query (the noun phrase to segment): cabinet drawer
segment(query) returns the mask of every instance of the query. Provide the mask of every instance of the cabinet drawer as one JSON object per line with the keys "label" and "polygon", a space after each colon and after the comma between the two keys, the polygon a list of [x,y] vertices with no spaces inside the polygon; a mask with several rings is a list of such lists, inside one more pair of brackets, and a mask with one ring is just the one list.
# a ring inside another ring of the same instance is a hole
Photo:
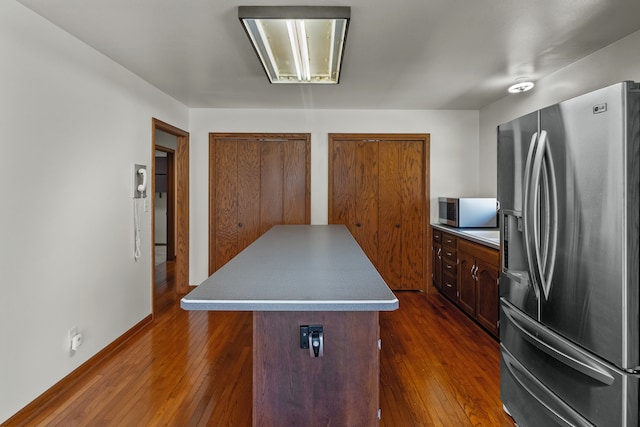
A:
{"label": "cabinet drawer", "polygon": [[447,274],[443,274],[443,281],[442,290],[443,294],[453,301],[457,301],[457,280],[455,275]]}
{"label": "cabinet drawer", "polygon": [[443,246],[451,247],[452,248],[456,248],[457,244],[457,238],[454,236],[450,234],[446,233],[442,233],[442,240]]}
{"label": "cabinet drawer", "polygon": [[455,278],[457,274],[457,265],[456,261],[452,261],[448,259],[445,258],[443,261],[443,273],[447,273],[452,274]]}
{"label": "cabinet drawer", "polygon": [[454,249],[444,246],[443,245],[442,255],[443,259],[448,260],[453,263],[457,263],[457,251]]}

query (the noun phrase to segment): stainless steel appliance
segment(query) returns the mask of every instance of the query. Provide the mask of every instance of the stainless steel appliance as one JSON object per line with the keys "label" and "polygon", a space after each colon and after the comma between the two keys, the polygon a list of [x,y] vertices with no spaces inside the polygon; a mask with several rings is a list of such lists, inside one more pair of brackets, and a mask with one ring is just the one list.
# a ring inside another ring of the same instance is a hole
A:
{"label": "stainless steel appliance", "polygon": [[439,222],[454,227],[469,228],[497,227],[497,215],[496,198],[449,198],[441,197],[438,199],[439,205]]}
{"label": "stainless steel appliance", "polygon": [[535,112],[498,127],[498,194],[502,252],[502,270],[500,279],[501,400],[519,426],[639,426],[640,375],[640,245],[639,241],[640,205],[640,84],[623,82]]}

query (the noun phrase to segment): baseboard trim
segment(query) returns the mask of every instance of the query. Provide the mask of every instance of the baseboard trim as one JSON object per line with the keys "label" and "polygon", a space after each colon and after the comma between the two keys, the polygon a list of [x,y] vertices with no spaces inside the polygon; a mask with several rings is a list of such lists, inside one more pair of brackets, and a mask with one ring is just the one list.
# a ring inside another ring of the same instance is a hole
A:
{"label": "baseboard trim", "polygon": [[72,386],[89,373],[97,366],[106,359],[117,352],[121,346],[142,330],[152,323],[154,317],[150,314],[143,319],[122,335],[51,387],[11,417],[5,421],[2,425],[25,425],[51,404],[55,403],[56,397]]}

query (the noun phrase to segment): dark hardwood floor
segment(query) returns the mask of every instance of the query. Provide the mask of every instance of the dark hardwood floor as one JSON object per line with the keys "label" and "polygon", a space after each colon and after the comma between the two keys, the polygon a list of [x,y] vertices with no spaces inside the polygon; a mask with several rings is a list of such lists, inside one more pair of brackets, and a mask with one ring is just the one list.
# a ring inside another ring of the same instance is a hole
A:
{"label": "dark hardwood floor", "polygon": [[[252,314],[247,312],[187,312],[180,309],[177,297],[158,311],[154,322],[127,342],[115,353],[47,404],[7,425],[51,426],[250,426],[252,403]],[[499,366],[498,343],[463,314],[440,296],[411,292],[399,292],[400,310],[380,313],[382,347],[381,358],[380,403],[382,410],[381,426],[514,426],[512,420],[503,413],[499,397]]]}

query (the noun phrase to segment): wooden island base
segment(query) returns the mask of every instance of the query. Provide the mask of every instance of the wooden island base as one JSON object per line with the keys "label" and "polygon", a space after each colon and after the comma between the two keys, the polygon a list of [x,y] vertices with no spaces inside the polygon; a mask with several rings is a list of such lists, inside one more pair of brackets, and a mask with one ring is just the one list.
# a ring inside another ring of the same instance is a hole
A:
{"label": "wooden island base", "polygon": [[[379,313],[375,311],[327,311],[309,312],[287,311],[255,311],[254,315],[253,350],[253,426],[378,426],[379,390]],[[324,356],[316,358],[311,356],[309,350],[300,348],[299,330],[301,325],[324,325]]]}
{"label": "wooden island base", "polygon": [[[344,225],[279,225],[272,228],[181,300],[181,307],[187,310],[236,310],[253,312],[253,426],[299,426],[366,427],[379,425],[379,312],[397,310],[398,300]],[[323,356],[315,357],[309,349],[301,348],[301,325],[321,325],[323,329]]]}

